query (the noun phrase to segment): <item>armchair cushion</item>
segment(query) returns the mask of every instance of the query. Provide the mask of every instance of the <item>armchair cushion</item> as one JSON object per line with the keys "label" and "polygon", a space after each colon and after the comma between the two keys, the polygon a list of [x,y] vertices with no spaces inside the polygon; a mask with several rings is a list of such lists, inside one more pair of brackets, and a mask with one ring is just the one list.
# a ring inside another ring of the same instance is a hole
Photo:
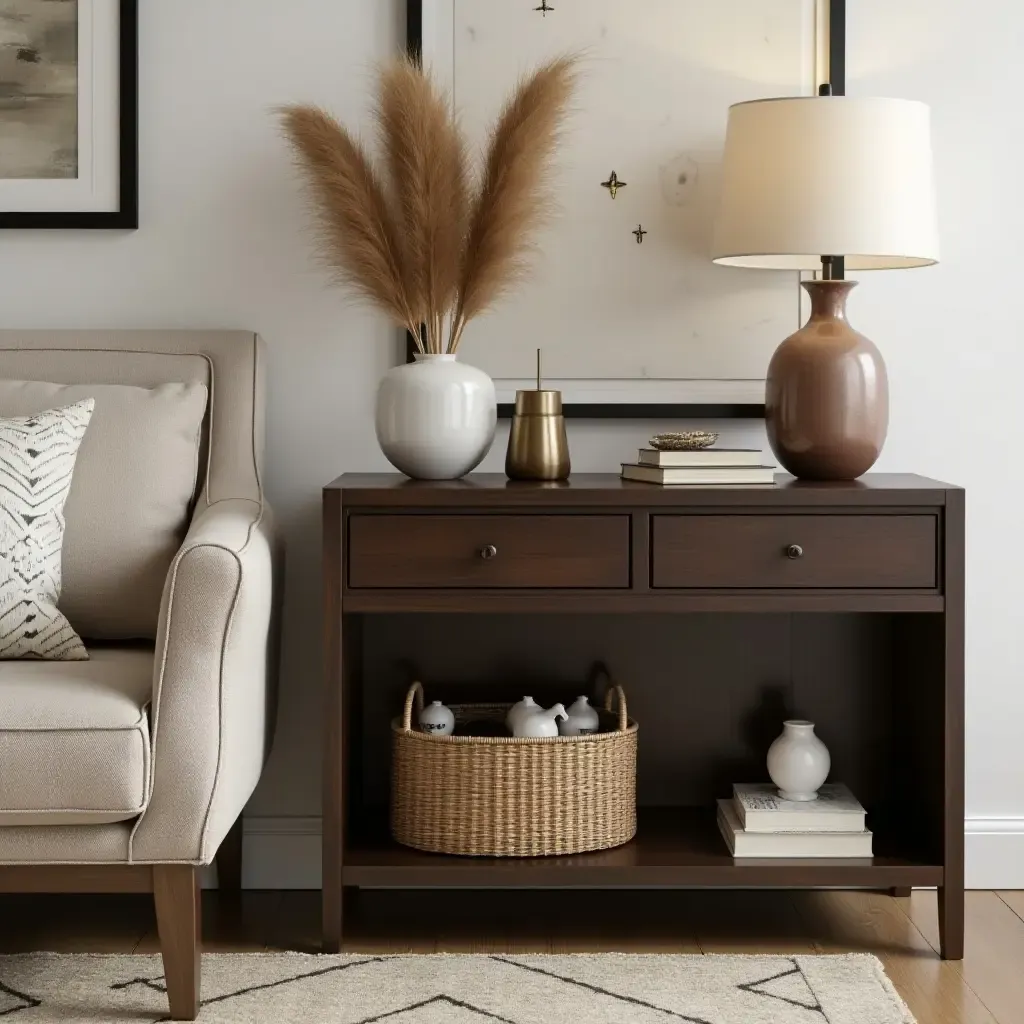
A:
{"label": "armchair cushion", "polygon": [[126,648],[91,648],[89,662],[6,662],[0,665],[0,826],[101,824],[133,819],[145,809],[149,785],[150,767],[149,727],[146,708],[152,694],[153,650]]}
{"label": "armchair cushion", "polygon": [[61,385],[37,381],[1,380],[0,385],[0,416],[23,416],[90,398],[96,405],[80,449],[64,513],[67,522],[63,551],[63,584],[59,609],[86,639],[155,638],[164,578],[187,530],[199,480],[201,438],[208,392],[203,383],[167,383],[151,388],[112,384]]}

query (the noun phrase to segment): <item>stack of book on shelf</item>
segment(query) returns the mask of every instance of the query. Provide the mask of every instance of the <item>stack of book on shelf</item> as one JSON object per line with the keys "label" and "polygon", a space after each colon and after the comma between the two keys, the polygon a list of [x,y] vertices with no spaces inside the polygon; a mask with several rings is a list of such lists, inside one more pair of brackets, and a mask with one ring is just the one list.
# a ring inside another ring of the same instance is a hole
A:
{"label": "stack of book on shelf", "polygon": [[673,451],[647,448],[640,449],[637,464],[622,464],[622,479],[664,485],[773,485],[775,467],[763,465],[763,452],[752,449],[711,448]]}
{"label": "stack of book on shelf", "polygon": [[841,784],[826,784],[819,789],[817,799],[805,802],[786,801],[779,797],[777,788],[770,784],[736,784],[733,788],[733,800],[718,800],[718,826],[734,858],[866,858],[872,856],[872,833],[865,828],[865,811],[847,787]]}

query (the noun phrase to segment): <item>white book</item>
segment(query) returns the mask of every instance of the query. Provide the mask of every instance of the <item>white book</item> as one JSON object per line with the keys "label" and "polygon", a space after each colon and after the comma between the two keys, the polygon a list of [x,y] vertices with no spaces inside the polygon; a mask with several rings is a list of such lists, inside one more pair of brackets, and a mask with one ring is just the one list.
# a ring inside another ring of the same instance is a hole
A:
{"label": "white book", "polygon": [[733,789],[735,808],[742,828],[748,832],[862,832],[865,828],[865,810],[845,785],[837,783],[823,785],[819,790],[817,800],[803,802],[782,800],[776,787],[770,783],[754,784],[734,784]]}
{"label": "white book", "polygon": [[734,858],[870,858],[872,854],[872,834],[869,830],[857,833],[823,832],[749,832],[742,830],[732,800],[718,800],[718,826]]}
{"label": "white book", "polygon": [[771,467],[755,466],[713,467],[668,467],[628,464],[622,464],[622,474],[623,479],[663,485],[774,485],[775,468]]}
{"label": "white book", "polygon": [[758,466],[762,464],[763,452],[755,449],[736,449],[712,448],[684,451],[671,451],[646,448],[638,450],[638,464],[666,467],[709,467]]}

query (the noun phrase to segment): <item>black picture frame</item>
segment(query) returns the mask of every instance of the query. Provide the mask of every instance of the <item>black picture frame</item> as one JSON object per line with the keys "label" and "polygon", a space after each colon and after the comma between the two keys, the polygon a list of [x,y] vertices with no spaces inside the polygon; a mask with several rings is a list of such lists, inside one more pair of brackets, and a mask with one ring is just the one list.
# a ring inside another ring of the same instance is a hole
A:
{"label": "black picture frame", "polygon": [[0,229],[134,230],[139,227],[138,174],[139,168],[138,123],[139,11],[138,0],[119,0],[118,55],[119,118],[118,135],[118,209],[113,211],[90,212],[70,211],[10,212],[0,211]]}
{"label": "black picture frame", "polygon": [[[764,419],[765,405],[750,403],[711,404],[689,403],[566,403],[563,408],[566,418],[627,420],[646,419]],[[831,91],[833,95],[846,95],[846,0],[829,0],[829,34],[828,47]],[[407,51],[418,58],[421,54],[423,42],[423,21],[422,0],[406,0]],[[843,257],[833,257],[833,278],[840,279],[844,276]],[[498,418],[511,418],[515,409],[511,403],[498,405]],[[416,350],[412,335],[407,335],[407,362],[412,362]]]}

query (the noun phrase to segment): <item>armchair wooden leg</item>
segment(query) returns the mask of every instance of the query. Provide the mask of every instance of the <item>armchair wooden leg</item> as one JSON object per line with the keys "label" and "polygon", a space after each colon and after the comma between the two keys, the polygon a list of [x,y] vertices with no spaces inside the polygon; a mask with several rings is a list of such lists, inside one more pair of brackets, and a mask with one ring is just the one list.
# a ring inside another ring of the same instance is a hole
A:
{"label": "armchair wooden leg", "polygon": [[237,899],[242,887],[243,822],[241,813],[220,846],[215,859],[217,871],[218,887],[222,899],[228,894]]}
{"label": "armchair wooden leg", "polygon": [[189,865],[162,865],[153,867],[153,886],[157,921],[171,1018],[175,1020],[195,1020],[199,1012],[200,989],[200,942],[201,922],[200,889],[197,870]]}

